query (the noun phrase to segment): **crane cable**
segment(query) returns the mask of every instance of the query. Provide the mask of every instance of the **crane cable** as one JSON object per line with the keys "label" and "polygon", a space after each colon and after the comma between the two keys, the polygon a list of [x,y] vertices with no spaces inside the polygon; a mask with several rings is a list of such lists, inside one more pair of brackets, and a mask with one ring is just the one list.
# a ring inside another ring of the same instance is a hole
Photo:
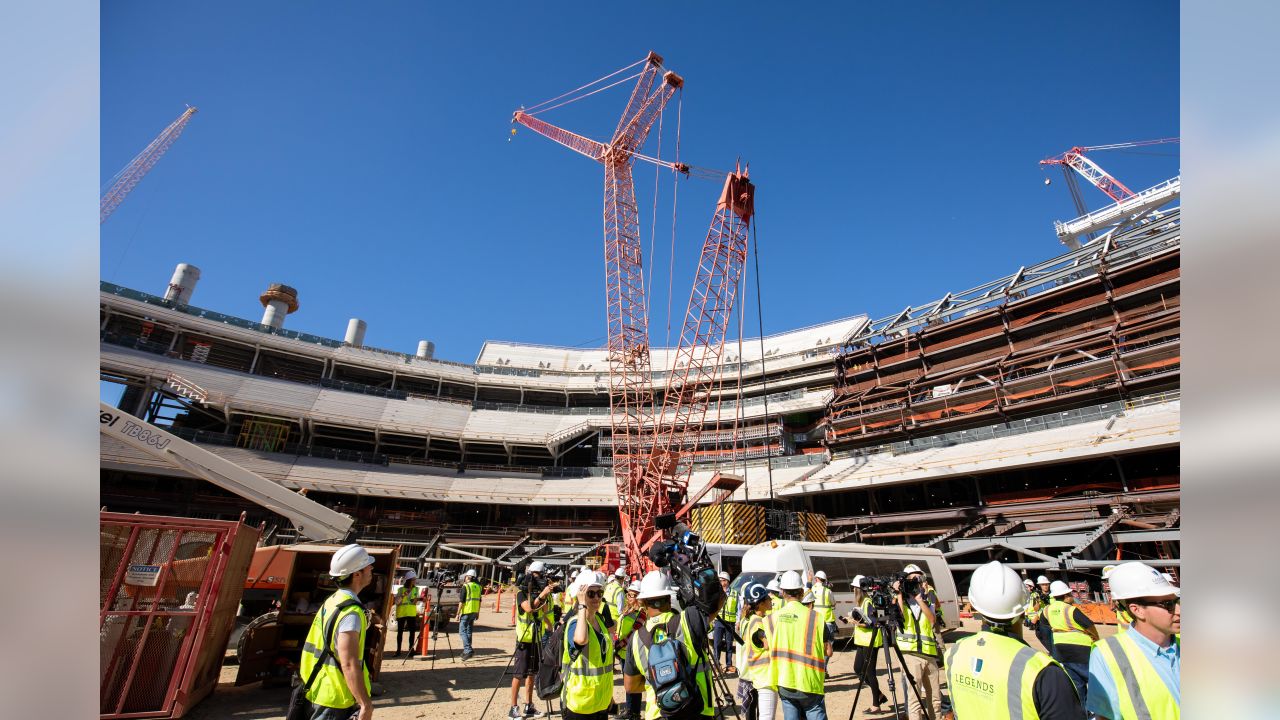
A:
{"label": "crane cable", "polygon": [[774,489],[772,470],[772,448],[767,432],[769,420],[767,379],[765,372],[765,357],[763,323],[763,299],[761,288],[759,261],[759,247],[757,230],[758,222],[758,212],[752,216],[755,221],[751,226],[757,295],[757,312],[761,358],[761,379],[764,408],[764,419],[766,430],[766,464],[768,480],[770,504],[774,503],[776,499]]}
{"label": "crane cable", "polygon": [[617,81],[605,87],[599,88],[583,95],[565,101],[550,107],[543,107],[593,86],[648,61],[647,57],[584,85],[525,109],[525,114],[532,115],[556,108],[579,100],[640,76],[642,72]]}

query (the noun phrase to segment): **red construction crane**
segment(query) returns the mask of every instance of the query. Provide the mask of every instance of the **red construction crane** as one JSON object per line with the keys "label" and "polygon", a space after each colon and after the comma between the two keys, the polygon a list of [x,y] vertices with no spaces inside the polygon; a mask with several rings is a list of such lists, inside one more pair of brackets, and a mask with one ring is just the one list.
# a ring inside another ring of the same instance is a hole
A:
{"label": "red construction crane", "polygon": [[181,134],[189,120],[197,111],[196,107],[189,107],[162,132],[118,174],[113,179],[110,186],[100,199],[100,225],[106,219],[165,153]]}
{"label": "red construction crane", "polygon": [[653,391],[651,383],[647,303],[643,271],[638,210],[631,167],[660,112],[684,82],[676,73],[663,70],[661,56],[651,52],[643,61],[636,85],[610,142],[602,143],[551,125],[523,110],[515,112],[513,120],[604,165],[604,251],[606,270],[607,335],[610,382],[611,429],[614,446],[614,473],[617,485],[624,542],[632,557],[638,560],[641,548],[654,533],[655,509],[671,505],[663,493],[645,484],[644,435],[653,429]]}
{"label": "red construction crane", "polygon": [[1078,212],[1082,215],[1088,213],[1072,169],[1116,202],[1121,202],[1136,195],[1130,189],[1087,157],[1086,152],[1105,150],[1123,149],[1179,142],[1179,137],[1096,146],[1074,147],[1061,155],[1040,161],[1040,165],[1058,165],[1062,167],[1067,183]]}

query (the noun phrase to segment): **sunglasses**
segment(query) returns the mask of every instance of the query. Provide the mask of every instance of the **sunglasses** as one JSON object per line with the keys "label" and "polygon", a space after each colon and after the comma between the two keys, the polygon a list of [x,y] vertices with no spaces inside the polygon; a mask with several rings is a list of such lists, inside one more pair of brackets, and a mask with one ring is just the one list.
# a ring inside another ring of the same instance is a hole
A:
{"label": "sunglasses", "polygon": [[1144,606],[1152,606],[1159,607],[1171,614],[1180,604],[1180,598],[1174,598],[1163,600],[1134,600],[1130,602]]}
{"label": "sunglasses", "polygon": [[587,590],[585,594],[586,597],[592,599],[598,599],[602,597],[602,592],[598,590]]}

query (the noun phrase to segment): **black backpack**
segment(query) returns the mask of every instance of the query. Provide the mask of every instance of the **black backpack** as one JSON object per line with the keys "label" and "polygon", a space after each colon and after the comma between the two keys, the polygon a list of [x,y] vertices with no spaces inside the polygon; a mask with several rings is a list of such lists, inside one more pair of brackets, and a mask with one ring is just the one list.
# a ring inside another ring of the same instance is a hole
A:
{"label": "black backpack", "polygon": [[563,679],[561,675],[561,664],[564,642],[564,637],[566,622],[558,622],[544,644],[539,648],[534,649],[539,653],[539,662],[534,684],[536,692],[540,700],[548,700],[559,697],[563,686]]}
{"label": "black backpack", "polygon": [[695,667],[690,664],[681,629],[682,615],[676,614],[665,624],[663,637],[655,641],[653,632],[646,625],[636,630],[640,633],[640,641],[648,648],[645,673],[646,681],[653,690],[655,701],[661,717],[681,720],[700,716],[703,703]]}

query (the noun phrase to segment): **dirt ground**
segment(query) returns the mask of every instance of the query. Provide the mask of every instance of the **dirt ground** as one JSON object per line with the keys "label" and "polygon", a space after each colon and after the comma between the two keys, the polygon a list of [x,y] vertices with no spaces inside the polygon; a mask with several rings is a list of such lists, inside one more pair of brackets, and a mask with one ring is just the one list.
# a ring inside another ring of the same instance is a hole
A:
{"label": "dirt ground", "polygon": [[[501,614],[493,612],[491,597],[486,597],[474,634],[475,657],[465,664],[460,661],[461,644],[453,622],[448,639],[454,650],[452,659],[446,637],[441,635],[425,659],[406,660],[389,657],[395,649],[395,633],[390,631],[380,679],[382,692],[374,697],[375,717],[385,720],[415,720],[419,718],[466,718],[478,720],[501,720],[508,710],[511,678],[503,675],[515,642],[507,604]],[[186,716],[194,720],[267,720],[283,718],[290,694],[288,687],[264,688],[259,684],[233,687],[236,665],[224,665],[219,686]],[[828,716],[833,720],[847,719],[858,685],[852,671],[853,651],[842,641],[830,663],[831,673],[826,687]],[[870,689],[860,696],[857,717],[893,718],[887,703],[881,715],[870,714]],[[977,631],[976,621],[964,620],[963,629],[969,632]],[[1024,635],[1031,647],[1042,649],[1030,631]],[[615,700],[624,699],[619,671]],[[880,685],[888,693],[884,668],[880,669]],[[1100,626],[1103,637],[1114,633],[1114,626]],[[731,692],[736,686],[735,678],[727,678]],[[492,703],[481,717],[492,695]]]}

